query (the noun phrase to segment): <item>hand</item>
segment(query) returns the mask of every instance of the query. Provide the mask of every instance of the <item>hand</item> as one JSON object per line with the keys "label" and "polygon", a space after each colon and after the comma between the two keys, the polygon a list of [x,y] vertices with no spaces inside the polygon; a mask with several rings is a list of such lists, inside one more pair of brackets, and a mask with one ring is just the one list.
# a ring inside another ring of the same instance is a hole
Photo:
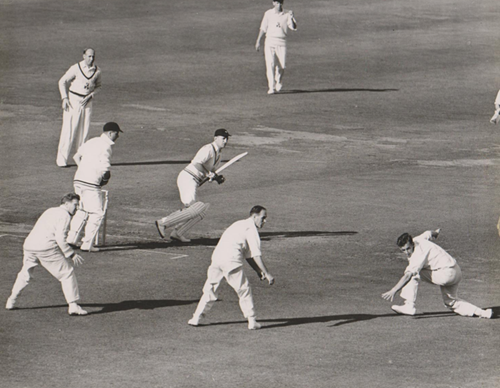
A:
{"label": "hand", "polygon": [[257,41],[255,45],[256,52],[257,51],[261,50],[260,49],[260,41]]}
{"label": "hand", "polygon": [[80,265],[83,264],[84,260],[81,256],[75,253],[73,257],[72,258],[73,263],[75,267]]}
{"label": "hand", "polygon": [[440,229],[439,228],[431,232],[432,238],[437,239],[440,233]]}
{"label": "hand", "polygon": [[70,108],[72,108],[71,104],[70,103],[68,98],[64,98],[62,101],[62,109],[67,112]]}
{"label": "hand", "polygon": [[268,280],[269,285],[273,285],[275,281],[274,277],[269,273],[263,275],[266,277],[264,278]]}
{"label": "hand", "polygon": [[109,183],[109,182],[111,175],[110,171],[109,170],[105,172],[101,178],[100,182],[100,186],[104,186]]}
{"label": "hand", "polygon": [[92,93],[88,94],[85,98],[84,97],[80,103],[81,106],[84,107],[85,107],[90,100],[91,99],[93,98],[94,94],[95,93]]}
{"label": "hand", "polygon": [[213,181],[216,175],[214,172],[209,172],[207,175],[208,178],[210,182]]}
{"label": "hand", "polygon": [[213,179],[214,180],[219,184],[219,185],[224,183],[225,181],[225,180],[224,176],[220,175],[217,175],[217,173]]}
{"label": "hand", "polygon": [[396,292],[393,292],[393,290],[391,290],[387,292],[382,294],[382,298],[386,300],[393,301],[394,297]]}

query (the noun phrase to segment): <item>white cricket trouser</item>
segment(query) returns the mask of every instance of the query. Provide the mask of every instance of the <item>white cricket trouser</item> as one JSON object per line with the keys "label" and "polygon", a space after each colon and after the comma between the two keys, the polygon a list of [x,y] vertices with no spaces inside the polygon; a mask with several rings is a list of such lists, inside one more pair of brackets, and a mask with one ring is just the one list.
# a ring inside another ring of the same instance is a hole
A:
{"label": "white cricket trouser", "polygon": [[63,293],[68,304],[79,300],[80,298],[78,286],[73,266],[69,262],[63,255],[57,247],[52,250],[40,252],[41,251],[32,251],[24,250],[23,266],[21,270],[18,274],[11,293],[11,298],[15,300],[21,292],[29,283],[34,268],[40,264],[53,276],[60,281]]}
{"label": "white cricket trouser", "polygon": [[203,295],[200,300],[196,310],[193,316],[198,316],[209,311],[213,306],[218,297],[218,290],[222,279],[225,278],[229,285],[235,290],[238,295],[240,308],[245,318],[255,317],[255,312],[252,291],[248,280],[243,270],[243,267],[239,267],[226,274],[219,266],[212,263],[208,269],[207,274],[207,279],[203,288]]}
{"label": "white cricket trouser", "polygon": [[401,297],[411,304],[415,304],[420,278],[429,283],[440,286],[443,300],[445,305],[456,313],[463,316],[473,316],[478,307],[470,303],[458,298],[458,286],[462,278],[462,273],[459,266],[455,265],[454,267],[441,269],[434,271],[423,269],[420,272],[420,276],[414,276],[406,286],[401,291]]}
{"label": "white cricket trouser", "polygon": [[88,137],[92,112],[92,99],[87,103],[85,107],[82,107],[81,102],[84,98],[68,92],[68,97],[72,108],[69,108],[67,112],[63,110],[63,122],[60,137],[56,162],[58,166],[67,166],[71,151],[74,143],[77,150],[86,141]]}
{"label": "white cricket trouser", "polygon": [[[101,188],[93,188],[81,185],[76,182],[74,184],[75,193],[80,195],[80,207],[88,213],[88,219],[85,228],[85,233],[82,239],[82,245],[88,246],[92,244],[98,231],[105,214],[104,207],[102,191]],[[73,230],[73,225],[72,223],[70,233],[78,232]]]}
{"label": "white cricket trouser", "polygon": [[179,173],[177,180],[177,184],[180,196],[181,202],[187,207],[197,202],[197,192],[198,184],[194,178],[194,177],[184,170]]}
{"label": "white cricket trouser", "polygon": [[286,46],[273,46],[265,45],[264,51],[265,55],[266,69],[266,74],[270,91],[275,89],[275,83],[282,83],[282,78],[284,73],[286,61]]}

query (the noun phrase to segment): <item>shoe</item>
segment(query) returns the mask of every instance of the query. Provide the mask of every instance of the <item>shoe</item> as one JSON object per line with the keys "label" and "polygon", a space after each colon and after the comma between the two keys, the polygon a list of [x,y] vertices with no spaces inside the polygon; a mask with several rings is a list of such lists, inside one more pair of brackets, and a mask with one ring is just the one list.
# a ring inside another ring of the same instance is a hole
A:
{"label": "shoe", "polygon": [[81,316],[88,315],[88,312],[80,307],[78,304],[71,304],[68,310],[68,314],[70,315],[74,315]]}
{"label": "shoe", "polygon": [[280,92],[283,86],[281,83],[276,82],[276,87],[275,85],[276,92]]}
{"label": "shoe", "polygon": [[275,94],[275,90],[273,89],[269,89],[267,93],[269,95]]}
{"label": "shoe", "polygon": [[82,245],[82,247],[80,247],[80,250],[84,252],[99,252],[100,250],[99,248],[92,246],[89,247]]}
{"label": "shoe", "polygon": [[200,321],[204,316],[203,314],[199,316],[193,316],[188,322],[189,325],[194,326],[198,326],[200,322]]}
{"label": "shoe", "polygon": [[493,315],[493,313],[492,309],[486,309],[478,316],[482,317],[480,318],[491,319]]}
{"label": "shoe", "polygon": [[5,308],[8,310],[13,310],[15,307],[15,300],[10,297],[7,300]]}
{"label": "shoe", "polygon": [[171,232],[170,237],[172,239],[185,243],[191,242],[191,240],[183,236],[177,234],[176,230],[175,230]]}
{"label": "shoe", "polygon": [[248,329],[251,330],[256,330],[261,329],[261,325],[257,322],[255,318],[249,318],[248,321]]}
{"label": "shoe", "polygon": [[499,115],[495,115],[490,119],[490,123],[494,124],[498,124],[499,120],[500,115],[499,117]]}
{"label": "shoe", "polygon": [[405,305],[400,306],[396,305],[391,306],[391,309],[397,313],[400,314],[406,315],[410,315],[412,316],[416,314],[416,308],[413,306],[405,304]]}
{"label": "shoe", "polygon": [[165,231],[166,233],[166,227],[160,224],[159,221],[155,221],[155,224],[159,234],[161,237],[162,238],[164,239],[166,236]]}

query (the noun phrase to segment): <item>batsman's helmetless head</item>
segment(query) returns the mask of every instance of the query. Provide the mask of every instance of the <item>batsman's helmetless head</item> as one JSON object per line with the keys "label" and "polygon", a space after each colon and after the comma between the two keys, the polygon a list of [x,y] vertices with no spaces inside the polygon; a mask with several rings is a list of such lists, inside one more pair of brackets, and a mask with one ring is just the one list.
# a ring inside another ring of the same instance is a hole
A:
{"label": "batsman's helmetless head", "polygon": [[95,50],[92,48],[85,48],[83,52],[83,58],[87,66],[92,66],[93,63],[95,59]]}

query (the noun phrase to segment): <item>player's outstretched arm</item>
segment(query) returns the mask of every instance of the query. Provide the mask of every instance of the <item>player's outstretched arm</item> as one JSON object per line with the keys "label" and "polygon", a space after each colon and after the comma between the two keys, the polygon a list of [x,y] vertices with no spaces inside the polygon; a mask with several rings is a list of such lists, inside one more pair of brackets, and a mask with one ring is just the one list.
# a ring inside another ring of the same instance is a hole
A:
{"label": "player's outstretched arm", "polygon": [[409,272],[405,272],[403,276],[394,287],[390,290],[386,292],[381,295],[383,299],[393,301],[395,294],[401,289],[409,282],[413,275],[413,274]]}
{"label": "player's outstretched arm", "polygon": [[[274,284],[274,278],[269,272],[263,261],[261,256],[254,256],[253,259],[255,263],[258,267],[266,279],[268,280],[270,286]],[[262,279],[262,274],[261,277]]]}

